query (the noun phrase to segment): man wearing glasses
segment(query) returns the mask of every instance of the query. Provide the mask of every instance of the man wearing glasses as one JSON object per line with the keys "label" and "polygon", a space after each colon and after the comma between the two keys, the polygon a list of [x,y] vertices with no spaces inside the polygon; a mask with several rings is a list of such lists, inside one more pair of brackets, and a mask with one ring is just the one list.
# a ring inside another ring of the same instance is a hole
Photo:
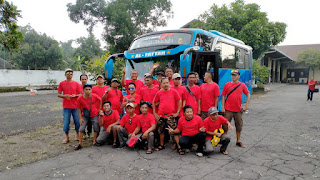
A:
{"label": "man wearing glasses", "polygon": [[121,81],[121,83],[122,87],[126,87],[127,93],[128,95],[129,93],[129,87],[130,83],[134,83],[136,87],[135,87],[137,95],[138,94],[140,94],[140,87],[141,89],[144,85],[144,83],[142,81],[138,80],[138,78],[139,74],[137,70],[134,69],[132,70],[130,75],[131,79],[127,80],[125,80],[126,68],[123,68],[123,75]]}
{"label": "man wearing glasses", "polygon": [[[239,70],[233,70],[232,69],[231,74],[232,81],[225,84],[222,93],[222,107],[221,112],[225,114],[225,117],[230,123],[233,117],[234,118],[236,130],[236,136],[237,138],[236,145],[240,147],[245,148],[245,147],[241,141],[240,142],[240,137],[242,129],[243,122],[242,117],[242,112],[244,112],[247,110],[249,101],[250,99],[250,94],[247,88],[247,86],[239,81],[240,75],[240,74]],[[244,93],[247,97],[247,99],[244,107],[241,107],[242,99],[242,93]],[[223,128],[225,132],[226,135],[228,131],[228,126],[224,125],[223,124]]]}
{"label": "man wearing glasses", "polygon": [[67,79],[61,82],[60,82],[57,91],[58,89],[58,98],[62,98],[63,110],[63,130],[65,133],[66,137],[63,141],[62,143],[65,144],[69,142],[69,134],[70,126],[69,128],[71,114],[72,114],[74,122],[76,133],[76,139],[79,140],[79,130],[80,124],[78,112],[77,107],[77,99],[81,94],[82,90],[81,85],[77,83],[78,82],[72,80],[73,74],[73,70],[71,69],[66,69],[65,74],[66,78]]}
{"label": "man wearing glasses", "polygon": [[135,108],[134,113],[138,115],[139,113],[140,115],[140,109],[139,111],[140,106],[141,96],[138,94],[136,94],[136,87],[135,83],[131,82],[130,82],[128,87],[129,93],[129,94],[124,97],[123,100],[122,107],[127,107],[125,106],[129,103],[133,103]]}

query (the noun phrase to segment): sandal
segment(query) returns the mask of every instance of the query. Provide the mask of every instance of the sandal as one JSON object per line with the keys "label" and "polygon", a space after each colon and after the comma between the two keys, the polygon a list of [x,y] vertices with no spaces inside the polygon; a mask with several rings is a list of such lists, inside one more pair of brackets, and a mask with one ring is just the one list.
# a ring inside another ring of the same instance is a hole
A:
{"label": "sandal", "polygon": [[181,155],[185,155],[185,151],[180,148],[177,149],[179,154]]}
{"label": "sandal", "polygon": [[176,147],[176,143],[174,143],[171,147],[172,150],[174,150],[178,147]]}
{"label": "sandal", "polygon": [[73,150],[79,150],[83,147],[79,144],[73,148],[75,149]]}
{"label": "sandal", "polygon": [[154,150],[159,151],[165,149],[165,146],[163,145],[159,145],[158,148],[157,148]]}
{"label": "sandal", "polygon": [[153,150],[152,149],[148,149],[146,152],[146,154],[152,154],[153,152]]}
{"label": "sandal", "polygon": [[245,148],[245,146],[241,143],[243,142],[236,142],[236,145],[240,147]]}
{"label": "sandal", "polygon": [[62,144],[66,144],[70,142],[69,141],[68,139],[64,139],[62,142]]}
{"label": "sandal", "polygon": [[117,146],[116,142],[114,142],[112,146],[112,148],[116,148]]}

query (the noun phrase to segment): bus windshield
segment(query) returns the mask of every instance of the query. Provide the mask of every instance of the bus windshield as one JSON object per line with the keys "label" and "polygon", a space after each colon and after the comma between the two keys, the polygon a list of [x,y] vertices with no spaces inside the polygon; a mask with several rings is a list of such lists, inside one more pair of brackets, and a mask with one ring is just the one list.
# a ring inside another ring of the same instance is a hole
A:
{"label": "bus windshield", "polygon": [[179,45],[190,44],[192,39],[192,35],[188,33],[184,33],[178,32],[179,33],[174,32],[170,33],[169,31],[168,33],[154,34],[147,36],[142,37],[135,40],[130,47],[129,50],[139,49],[140,48],[153,46],[168,45]]}

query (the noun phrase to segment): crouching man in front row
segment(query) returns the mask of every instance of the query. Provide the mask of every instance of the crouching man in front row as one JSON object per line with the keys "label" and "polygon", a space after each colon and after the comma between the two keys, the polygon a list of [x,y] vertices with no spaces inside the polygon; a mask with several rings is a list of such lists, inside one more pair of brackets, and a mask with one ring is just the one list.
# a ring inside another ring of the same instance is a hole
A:
{"label": "crouching man in front row", "polygon": [[208,111],[209,117],[206,118],[203,123],[205,127],[207,136],[206,135],[205,151],[206,153],[210,153],[214,151],[214,146],[218,145],[216,144],[221,144],[220,151],[222,153],[226,155],[228,154],[227,149],[227,147],[230,141],[230,137],[227,135],[223,134],[223,129],[220,127],[224,124],[225,124],[227,125],[229,129],[233,130],[233,127],[227,119],[220,115],[218,115],[218,111],[216,107],[210,107]]}

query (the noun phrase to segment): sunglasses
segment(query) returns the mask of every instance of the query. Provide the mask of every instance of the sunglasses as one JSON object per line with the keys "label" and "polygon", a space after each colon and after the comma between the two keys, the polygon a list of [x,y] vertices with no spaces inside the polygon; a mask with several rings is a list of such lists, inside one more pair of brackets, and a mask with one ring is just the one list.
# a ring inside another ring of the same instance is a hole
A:
{"label": "sunglasses", "polygon": [[73,75],[73,72],[66,72],[66,75]]}
{"label": "sunglasses", "polygon": [[128,90],[134,90],[134,88],[133,87],[129,87]]}

